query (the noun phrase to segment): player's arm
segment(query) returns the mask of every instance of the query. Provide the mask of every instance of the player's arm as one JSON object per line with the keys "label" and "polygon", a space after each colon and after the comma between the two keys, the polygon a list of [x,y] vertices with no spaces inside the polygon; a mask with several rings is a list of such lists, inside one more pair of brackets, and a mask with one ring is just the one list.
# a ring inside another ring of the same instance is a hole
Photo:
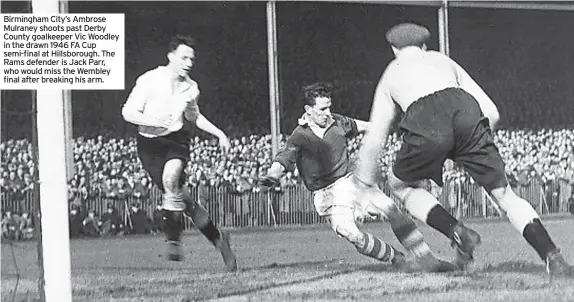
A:
{"label": "player's arm", "polygon": [[383,151],[393,121],[396,116],[396,111],[394,103],[389,90],[385,83],[384,74],[376,89],[370,117],[369,127],[365,135],[362,140],[358,155],[359,155],[357,167],[355,173],[355,177],[360,181],[367,185],[372,186],[376,185],[380,170],[378,162],[380,155]]}
{"label": "player's arm", "polygon": [[144,75],[138,78],[135,85],[122,108],[122,116],[125,121],[137,125],[157,127],[161,127],[161,125],[157,118],[153,116],[144,114],[145,103],[151,86],[147,77]]}
{"label": "player's arm", "polygon": [[219,138],[224,137],[226,137],[225,133],[220,129],[216,126],[203,115],[199,114],[196,119],[195,122],[196,125],[199,129]]}
{"label": "player's arm", "polygon": [[228,150],[230,148],[230,144],[229,139],[225,133],[206,118],[203,114],[199,114],[195,121],[196,126],[200,129],[215,136],[219,139],[219,144],[224,150]]}
{"label": "player's arm", "polygon": [[460,65],[453,61],[452,62],[454,66],[457,77],[458,83],[460,87],[469,93],[476,99],[479,104],[480,108],[483,113],[489,120],[490,126],[493,131],[500,118],[500,115],[498,109],[494,103],[488,95],[484,91],[464,69]]}
{"label": "player's arm", "polygon": [[225,150],[228,150],[230,147],[230,143],[228,138],[226,134],[205,117],[200,111],[199,107],[197,103],[197,98],[188,103],[184,111],[184,115],[185,119],[194,124],[201,130],[206,132],[218,138],[220,146]]}
{"label": "player's arm", "polygon": [[279,179],[283,176],[285,172],[294,170],[299,152],[299,148],[297,144],[293,135],[288,138],[288,139],[284,148],[279,151],[265,177],[261,179],[261,184],[268,187],[275,186],[279,185]]}

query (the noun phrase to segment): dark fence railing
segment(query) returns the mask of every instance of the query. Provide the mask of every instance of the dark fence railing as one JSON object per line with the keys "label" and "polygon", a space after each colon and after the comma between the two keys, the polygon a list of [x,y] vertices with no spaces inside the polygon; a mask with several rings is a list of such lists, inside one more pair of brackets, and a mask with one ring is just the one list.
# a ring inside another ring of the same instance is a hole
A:
{"label": "dark fence railing", "polygon": [[[256,190],[240,193],[225,187],[191,187],[191,193],[209,212],[215,223],[223,227],[231,228],[255,227],[285,225],[306,225],[322,223],[323,221],[315,211],[312,200],[312,194],[302,184],[283,188],[279,191],[273,190],[260,191]],[[469,181],[452,180],[446,182],[438,199],[456,218],[484,218],[497,217],[505,215],[500,209],[490,198],[484,189]],[[534,179],[527,185],[519,185],[514,188],[517,194],[531,203],[540,214],[568,213],[568,199],[572,193],[572,185],[562,179],[549,184],[545,184],[538,180]],[[147,215],[151,217],[157,205],[161,203],[161,192],[154,187],[147,198],[140,198],[130,197],[123,199],[108,198],[102,196],[90,197],[85,200],[83,206],[84,210],[92,210],[100,214],[104,213],[108,203],[112,203],[127,222],[127,211],[133,202],[138,202]],[[33,193],[17,195],[2,192],[2,209],[20,212],[35,212],[36,207]],[[187,220],[186,229],[192,228],[191,221]],[[387,187],[384,192],[389,195],[390,191]],[[430,189],[430,184],[425,188]]]}

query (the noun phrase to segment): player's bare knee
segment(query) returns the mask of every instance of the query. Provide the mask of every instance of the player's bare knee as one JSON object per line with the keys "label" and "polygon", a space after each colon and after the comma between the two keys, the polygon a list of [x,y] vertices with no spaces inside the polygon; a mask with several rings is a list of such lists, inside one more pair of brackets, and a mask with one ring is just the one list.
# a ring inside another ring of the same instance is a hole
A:
{"label": "player's bare knee", "polygon": [[179,159],[172,159],[165,164],[163,173],[162,178],[162,182],[164,187],[166,191],[171,192],[181,191],[181,185],[180,181],[181,177],[181,173],[183,173],[183,162]]}

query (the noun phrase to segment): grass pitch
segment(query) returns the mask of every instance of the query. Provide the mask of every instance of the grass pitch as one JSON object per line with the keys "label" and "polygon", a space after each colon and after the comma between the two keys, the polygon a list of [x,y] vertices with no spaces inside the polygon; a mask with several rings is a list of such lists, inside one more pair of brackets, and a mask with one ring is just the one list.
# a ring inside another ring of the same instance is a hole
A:
{"label": "grass pitch", "polygon": [[[476,262],[468,271],[444,274],[400,273],[387,265],[359,255],[349,243],[335,235],[327,225],[304,227],[250,230],[231,230],[233,248],[237,252],[239,269],[236,273],[226,273],[219,253],[197,232],[190,232],[184,236],[185,261],[180,263],[168,262],[161,257],[164,247],[163,236],[142,236],[75,240],[71,241],[72,267],[72,282],[74,301],[330,301],[486,301],[574,301],[574,279],[556,280],[550,284],[541,261],[516,230],[506,220],[465,222],[482,235],[483,243],[476,253]],[[13,243],[20,276],[16,301],[34,301],[37,297],[37,254],[35,242]],[[574,263],[574,216],[544,218],[544,223],[570,263]],[[16,271],[10,245],[3,242],[1,253],[2,301],[11,301],[16,281]],[[446,239],[439,233],[423,225],[419,225],[429,245],[440,257],[453,259],[454,253]],[[402,249],[386,223],[368,223],[361,228]]]}

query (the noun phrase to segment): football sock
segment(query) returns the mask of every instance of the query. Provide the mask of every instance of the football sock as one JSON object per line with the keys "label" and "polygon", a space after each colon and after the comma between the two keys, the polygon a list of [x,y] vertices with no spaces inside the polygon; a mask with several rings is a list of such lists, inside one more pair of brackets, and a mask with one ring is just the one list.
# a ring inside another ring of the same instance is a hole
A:
{"label": "football sock", "polygon": [[440,205],[436,205],[429,213],[426,221],[428,225],[435,229],[439,231],[449,238],[452,239],[453,234],[452,229],[458,224],[458,220],[454,217]]}
{"label": "football sock", "polygon": [[549,252],[556,250],[556,246],[551,239],[547,231],[540,221],[538,217],[524,227],[523,235],[526,240],[535,250],[541,259],[545,260]]}
{"label": "football sock", "polygon": [[171,211],[165,210],[165,228],[166,240],[174,242],[178,242],[181,240],[181,236],[183,229],[183,218],[182,211]]}
{"label": "football sock", "polygon": [[363,243],[355,246],[358,252],[369,257],[385,262],[391,262],[394,258],[397,253],[400,253],[392,246],[386,243],[369,233],[364,233],[363,239]]}
{"label": "football sock", "polygon": [[506,213],[512,226],[519,231],[530,245],[535,249],[540,258],[544,260],[549,252],[555,250],[556,247],[542,223],[538,215],[530,203],[519,197],[513,192],[513,191],[509,191],[505,195],[503,199],[499,201],[500,206]]}
{"label": "football sock", "polygon": [[204,208],[196,202],[192,200],[190,194],[184,194],[187,206],[186,210],[186,214],[190,216],[194,224],[200,231],[211,243],[215,244],[216,240],[220,239],[220,233],[217,227],[213,223],[206,209]]}
{"label": "football sock", "polygon": [[422,258],[429,255],[432,255],[430,248],[424,240],[422,233],[418,229],[413,221],[402,214],[403,218],[402,223],[395,222],[391,223],[391,227],[395,235],[401,244],[417,258]]}
{"label": "football sock", "polygon": [[437,199],[424,189],[418,188],[410,188],[404,199],[404,203],[409,213],[419,220],[425,222],[430,226],[439,231],[449,238],[452,238],[452,229],[458,222],[452,215],[441,206]]}

